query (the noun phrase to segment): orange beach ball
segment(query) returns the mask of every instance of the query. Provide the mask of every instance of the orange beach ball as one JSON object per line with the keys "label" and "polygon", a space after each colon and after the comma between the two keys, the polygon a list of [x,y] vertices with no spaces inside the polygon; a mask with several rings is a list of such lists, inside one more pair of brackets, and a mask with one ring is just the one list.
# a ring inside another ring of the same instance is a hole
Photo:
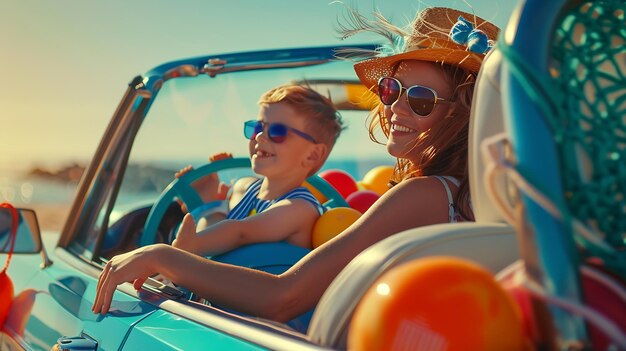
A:
{"label": "orange beach ball", "polygon": [[430,257],[415,260],[393,268],[381,276],[367,292],[355,310],[348,336],[348,349],[353,350],[424,350],[431,349],[451,351],[462,350],[498,351],[503,350],[513,351],[526,349],[520,313],[512,299],[487,270],[470,261],[451,257]]}

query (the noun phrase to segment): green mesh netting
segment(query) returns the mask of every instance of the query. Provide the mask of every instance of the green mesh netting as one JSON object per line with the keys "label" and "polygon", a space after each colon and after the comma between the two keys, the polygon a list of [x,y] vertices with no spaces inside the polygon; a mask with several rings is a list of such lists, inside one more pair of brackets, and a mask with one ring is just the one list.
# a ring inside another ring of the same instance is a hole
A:
{"label": "green mesh netting", "polygon": [[550,74],[561,93],[555,107],[557,112],[546,116],[555,134],[563,169],[562,178],[566,201],[572,216],[603,235],[605,242],[619,251],[626,249],[626,50],[626,24],[625,20],[626,4],[623,0],[606,0],[586,3],[566,14],[557,28],[551,50]]}
{"label": "green mesh netting", "polygon": [[[559,209],[573,233],[572,218],[576,219],[599,235],[601,240],[610,246],[611,251],[599,246],[581,235],[573,235],[576,242],[586,249],[583,255],[601,258],[610,270],[626,278],[626,23],[625,19],[626,5],[625,0],[600,0],[583,4],[565,13],[557,25],[552,44],[549,67],[551,78],[541,76],[522,59],[519,54],[501,39],[498,46],[509,64],[511,72],[540,111],[553,135],[558,149],[566,204],[566,208]],[[519,170],[541,193],[554,201],[555,189],[542,189],[541,184]]]}

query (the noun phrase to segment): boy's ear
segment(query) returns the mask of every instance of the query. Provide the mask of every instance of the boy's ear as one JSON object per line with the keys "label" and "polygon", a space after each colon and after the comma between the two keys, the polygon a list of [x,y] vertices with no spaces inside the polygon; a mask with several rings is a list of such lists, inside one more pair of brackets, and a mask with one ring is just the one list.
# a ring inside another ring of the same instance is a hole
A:
{"label": "boy's ear", "polygon": [[322,143],[318,143],[313,145],[310,147],[308,155],[305,160],[306,166],[311,167],[316,166],[320,162],[325,159],[326,155],[327,155],[328,149],[326,145]]}

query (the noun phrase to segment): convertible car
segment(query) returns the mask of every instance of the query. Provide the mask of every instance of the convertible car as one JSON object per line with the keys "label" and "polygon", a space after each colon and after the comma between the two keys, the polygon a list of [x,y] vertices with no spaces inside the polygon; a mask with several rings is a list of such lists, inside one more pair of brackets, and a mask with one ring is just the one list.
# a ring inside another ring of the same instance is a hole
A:
{"label": "convertible car", "polygon": [[[520,6],[500,42],[486,60],[481,72],[470,129],[470,182],[476,222],[443,224],[401,232],[375,245],[354,259],[332,283],[314,310],[285,324],[249,316],[200,301],[184,289],[149,280],[138,293],[129,283],[117,287],[110,312],[104,316],[91,313],[98,275],[110,257],[147,244],[171,241],[183,215],[177,200],[183,201],[191,211],[204,205],[190,183],[214,171],[227,182],[250,174],[247,145],[241,131],[243,122],[256,117],[258,96],[273,86],[295,82],[307,84],[333,100],[347,125],[323,170],[340,169],[358,180],[376,166],[394,164],[383,147],[370,141],[366,125],[372,94],[358,82],[351,63],[337,58],[336,46],[218,54],[167,62],[131,80],[81,181],[69,215],[61,233],[40,233],[35,213],[22,208],[16,220],[8,210],[0,210],[0,260],[4,262],[10,249],[11,227],[17,224],[17,240],[7,272],[13,284],[0,286],[0,348],[4,350],[118,350],[123,349],[316,350],[345,348],[354,309],[376,279],[395,266],[430,255],[458,256],[476,261],[495,274],[521,258],[522,262],[504,273],[527,267],[525,293],[533,298],[527,318],[534,322],[534,343],[547,349],[626,349],[626,311],[624,239],[624,167],[614,162],[624,155],[624,58],[623,1],[528,1]],[[211,259],[277,273],[291,266],[308,251],[281,243],[252,245]],[[320,176],[313,176],[307,182],[323,196],[327,207],[347,206],[344,198]],[[208,155],[229,151],[235,158],[207,164]],[[190,163],[196,170],[174,181],[172,173]],[[607,83],[601,106],[588,102]],[[583,46],[597,53],[593,61],[583,61]],[[590,280],[605,288],[602,293],[589,289]],[[602,33],[614,33],[613,39],[601,42]],[[373,50],[376,45],[358,45],[352,48]],[[585,175],[583,184],[572,181],[581,173]],[[581,88],[571,82],[595,81]],[[575,143],[566,143],[570,135],[580,136]],[[616,133],[593,134],[594,128]],[[588,261],[602,269],[589,270]],[[602,300],[611,301],[611,307],[601,306]],[[563,122],[577,115],[577,123]],[[7,306],[9,287],[13,302]],[[580,193],[596,195],[576,197]]]}
{"label": "convertible car", "polygon": [[[342,169],[358,180],[369,170],[380,165],[394,163],[383,147],[369,141],[366,122],[369,93],[358,81],[349,62],[335,59],[335,47],[317,47],[214,55],[168,62],[132,79],[79,186],[78,193],[66,225],[60,235],[46,234],[41,237],[48,242],[41,246],[36,223],[31,222],[32,237],[21,232],[9,273],[13,279],[16,293],[31,291],[33,303],[21,330],[8,333],[20,344],[35,349],[48,349],[64,335],[95,341],[103,349],[135,348],[139,345],[191,349],[206,346],[219,349],[270,348],[284,347],[294,349],[315,346],[289,327],[221,311],[213,307],[191,301],[183,290],[151,281],[140,295],[123,286],[115,300],[115,310],[107,317],[98,317],[90,311],[97,276],[105,261],[116,254],[141,246],[159,242],[170,242],[183,214],[176,199],[183,201],[191,211],[203,204],[190,185],[195,179],[216,171],[225,183],[251,174],[247,142],[242,133],[244,121],[257,118],[259,96],[270,88],[287,83],[305,84],[330,97],[340,110],[347,125],[324,169]],[[252,246],[214,259],[276,272],[290,266],[308,250],[282,243]],[[308,182],[322,193],[327,207],[348,206],[339,193],[321,178],[315,175]],[[231,152],[235,158],[208,163],[208,156],[220,152]],[[174,172],[187,165],[193,165],[196,169],[178,180],[173,178]],[[41,250],[44,262],[37,262],[36,256],[19,253]],[[161,333],[159,325],[168,325],[169,332]],[[220,336],[209,342],[206,332]]]}

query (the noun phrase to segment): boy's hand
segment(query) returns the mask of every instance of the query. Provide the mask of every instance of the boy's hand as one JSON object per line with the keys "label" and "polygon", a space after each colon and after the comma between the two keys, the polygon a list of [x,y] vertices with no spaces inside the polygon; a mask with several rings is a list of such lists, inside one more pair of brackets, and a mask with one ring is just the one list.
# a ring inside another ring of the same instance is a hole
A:
{"label": "boy's hand", "polygon": [[191,214],[186,214],[180,226],[175,239],[172,243],[172,246],[190,252],[194,253],[195,241],[197,237],[196,230],[196,224]]}
{"label": "boy's hand", "polygon": [[225,152],[222,152],[211,155],[209,158],[209,162],[212,162],[225,159],[232,158],[234,158],[233,157],[232,153]]}
{"label": "boy's hand", "polygon": [[[217,173],[212,173],[193,182],[192,187],[197,191],[204,203],[207,203],[213,201],[226,199],[229,189],[228,185],[220,181]],[[231,153],[222,152],[209,156],[209,162],[211,162],[231,158],[233,157]],[[190,164],[175,173],[175,178],[179,178],[194,169]],[[184,204],[179,202],[184,213],[188,213],[188,209]]]}
{"label": "boy's hand", "polygon": [[[220,197],[222,192],[221,188],[222,186],[217,173],[212,173],[195,181],[191,184],[194,189],[198,192],[204,203],[206,203],[217,200],[224,200]],[[190,164],[175,173],[175,178],[179,178],[186,174],[194,169]]]}
{"label": "boy's hand", "polygon": [[[215,196],[215,200],[225,200],[227,196],[228,192],[230,188],[228,185],[223,182],[219,182],[219,183]],[[221,160],[233,158],[233,157],[232,153],[225,152],[221,152],[211,155],[209,158],[209,162],[213,162]]]}

